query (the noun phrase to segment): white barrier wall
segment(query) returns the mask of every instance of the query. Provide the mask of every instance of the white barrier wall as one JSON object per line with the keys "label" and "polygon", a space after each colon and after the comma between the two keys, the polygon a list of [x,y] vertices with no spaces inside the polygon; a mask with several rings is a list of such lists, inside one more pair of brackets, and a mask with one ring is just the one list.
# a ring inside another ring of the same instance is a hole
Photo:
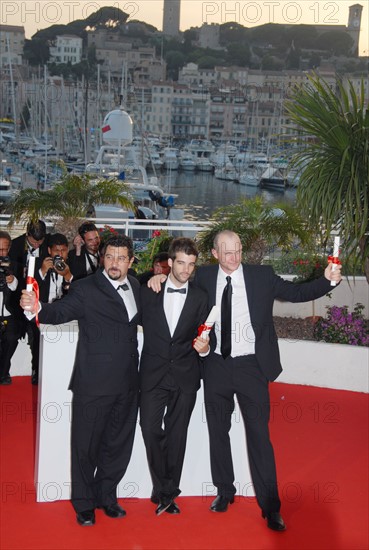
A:
{"label": "white barrier wall", "polygon": [[[365,277],[356,277],[355,282],[352,277],[347,279],[345,277],[336,289],[332,289],[332,298],[326,296],[310,302],[294,304],[289,302],[282,302],[276,300],[274,304],[273,315],[283,317],[288,317],[303,318],[313,316],[326,316],[327,311],[325,306],[342,306],[347,305],[350,311],[353,309],[356,303],[360,303],[364,305],[364,316],[369,318],[369,286]],[[295,276],[285,275],[280,275],[287,280],[293,280]]]}
{"label": "white barrier wall", "polygon": [[[67,389],[70,379],[78,336],[78,329],[76,321],[68,324],[57,326],[41,325],[40,376],[38,393],[38,419],[37,424],[35,474],[37,501],[42,502],[70,499],[70,429],[72,393]],[[200,389],[190,425],[181,486],[183,496],[197,495],[202,496],[216,495],[216,491],[211,481],[207,427],[205,417],[202,388]],[[152,487],[146,460],[146,456],[139,424],[137,428],[132,457],[127,471],[118,489],[118,497],[150,498]],[[253,496],[254,492],[251,486],[243,422],[237,406],[233,416],[231,436],[237,492],[244,496]],[[142,345],[142,333],[138,337]]]}

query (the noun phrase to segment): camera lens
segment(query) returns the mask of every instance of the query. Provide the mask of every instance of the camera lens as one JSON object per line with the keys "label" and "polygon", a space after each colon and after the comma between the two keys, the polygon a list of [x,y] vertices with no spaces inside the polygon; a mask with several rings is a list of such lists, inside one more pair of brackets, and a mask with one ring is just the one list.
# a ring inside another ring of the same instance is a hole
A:
{"label": "camera lens", "polygon": [[66,264],[62,258],[61,256],[57,255],[55,257],[54,255],[53,262],[54,268],[59,271],[64,271],[65,267],[66,269]]}

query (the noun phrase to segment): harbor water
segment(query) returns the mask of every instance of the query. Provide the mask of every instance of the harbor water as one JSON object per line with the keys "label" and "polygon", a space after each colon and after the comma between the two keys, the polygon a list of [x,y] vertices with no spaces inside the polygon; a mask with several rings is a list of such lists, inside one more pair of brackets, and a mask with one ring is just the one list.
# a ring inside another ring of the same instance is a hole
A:
{"label": "harbor water", "polygon": [[159,184],[166,191],[179,196],[176,199],[176,207],[184,209],[185,215],[185,219],[192,220],[205,220],[210,218],[215,210],[220,207],[238,203],[244,198],[252,198],[256,196],[262,196],[268,204],[282,203],[294,204],[296,197],[296,189],[292,188],[267,190],[259,187],[253,187],[239,184],[234,182],[221,180],[217,179],[213,174],[204,172],[184,172],[173,171],[159,174]]}

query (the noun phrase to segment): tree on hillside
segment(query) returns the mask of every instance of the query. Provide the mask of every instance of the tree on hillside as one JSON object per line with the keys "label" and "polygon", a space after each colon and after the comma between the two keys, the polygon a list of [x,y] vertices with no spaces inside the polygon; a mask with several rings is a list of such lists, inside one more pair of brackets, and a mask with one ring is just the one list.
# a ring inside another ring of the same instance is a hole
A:
{"label": "tree on hillside", "polygon": [[34,66],[43,65],[47,63],[50,57],[49,44],[42,39],[34,38],[31,40],[25,39],[24,50],[24,58],[28,61],[29,65]]}
{"label": "tree on hillside", "polygon": [[238,65],[243,67],[248,65],[250,61],[251,55],[250,48],[248,44],[244,43],[239,43],[235,42],[227,45],[227,61],[234,65]]}
{"label": "tree on hillside", "polygon": [[343,55],[350,56],[354,43],[353,39],[347,32],[341,31],[331,31],[323,34],[318,37],[316,41],[316,48],[329,51],[333,55]]}
{"label": "tree on hillside", "polygon": [[124,12],[117,7],[111,6],[113,7],[103,7],[98,10],[85,19],[84,22],[85,28],[88,27],[95,30],[99,28],[113,28],[118,27],[126,22],[129,17],[129,14]]}
{"label": "tree on hillside", "polygon": [[227,47],[231,43],[242,43],[246,42],[247,31],[248,32],[247,28],[235,22],[228,22],[220,25],[220,45]]}
{"label": "tree on hillside", "polygon": [[308,214],[312,224],[323,225],[327,237],[334,230],[338,231],[343,240],[342,247],[346,257],[362,265],[369,284],[369,103],[365,99],[364,82],[358,95],[351,82],[345,87],[340,79],[337,79],[337,89],[331,89],[330,85],[318,76],[310,76],[308,85],[298,88],[285,106],[288,114],[302,136],[306,136],[302,148],[294,155],[293,163],[301,172],[297,196],[299,205]]}
{"label": "tree on hillside", "polygon": [[317,39],[318,33],[314,25],[293,25],[285,30],[286,40],[290,43],[294,43],[296,47],[307,49],[315,48]]}

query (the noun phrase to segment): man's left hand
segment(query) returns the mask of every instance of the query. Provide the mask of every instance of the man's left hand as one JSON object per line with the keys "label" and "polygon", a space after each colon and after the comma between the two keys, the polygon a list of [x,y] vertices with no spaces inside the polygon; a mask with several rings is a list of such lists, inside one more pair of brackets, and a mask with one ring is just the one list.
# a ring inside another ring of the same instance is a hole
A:
{"label": "man's left hand", "polygon": [[342,279],[341,273],[342,265],[340,264],[334,264],[330,262],[326,268],[324,272],[324,277],[330,281],[335,281],[337,285]]}

